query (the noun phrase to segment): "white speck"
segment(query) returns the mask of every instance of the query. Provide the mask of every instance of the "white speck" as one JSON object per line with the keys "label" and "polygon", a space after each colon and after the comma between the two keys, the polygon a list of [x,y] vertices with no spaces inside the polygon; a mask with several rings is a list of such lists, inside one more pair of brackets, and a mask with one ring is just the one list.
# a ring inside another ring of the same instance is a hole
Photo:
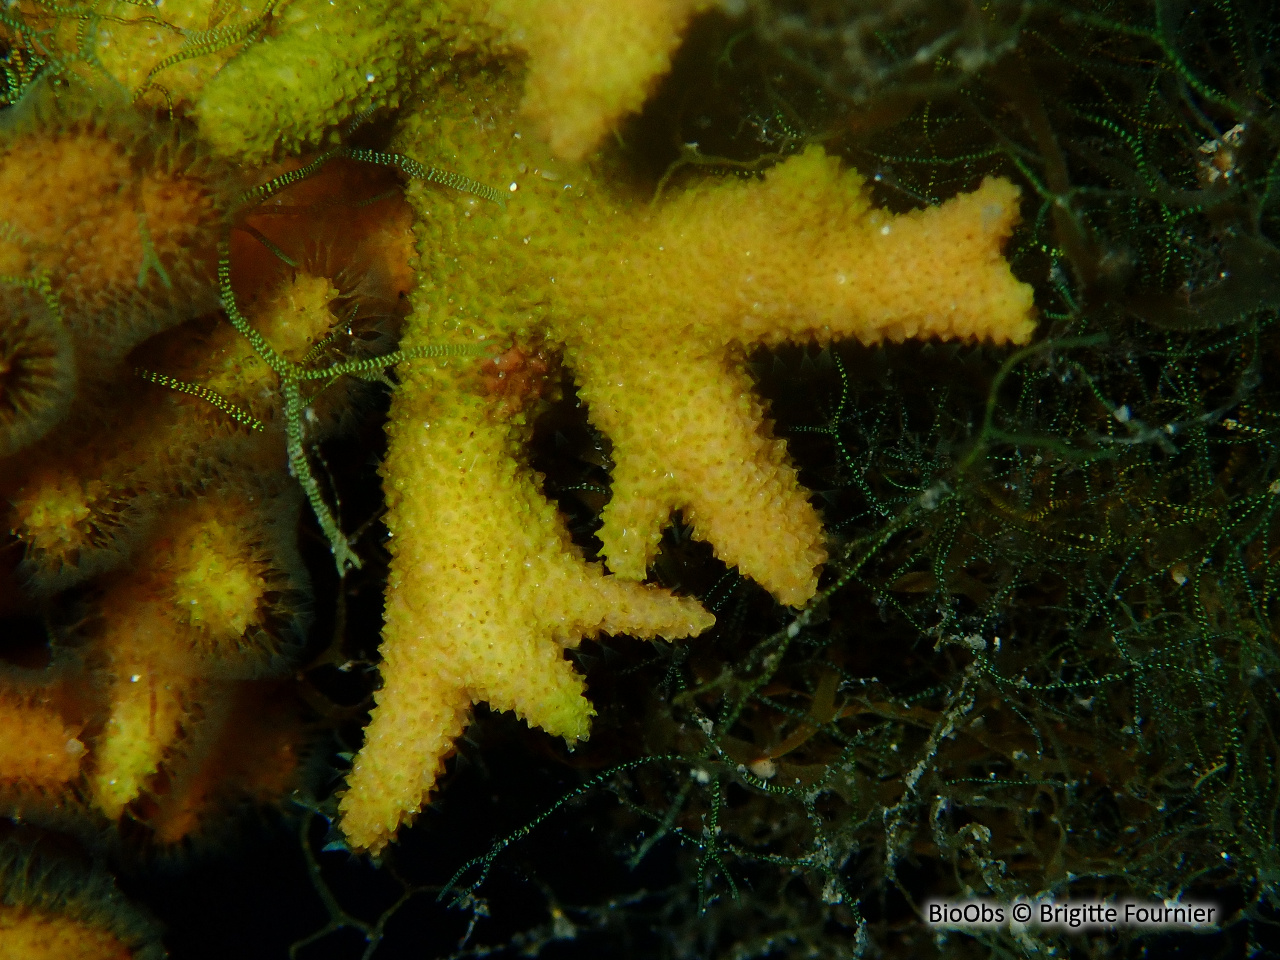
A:
{"label": "white speck", "polygon": [[777,767],[772,759],[765,757],[757,760],[748,765],[748,770],[759,779],[768,780],[777,774]]}
{"label": "white speck", "polygon": [[794,639],[800,633],[800,626],[798,622],[793,622],[787,626],[786,632],[788,639]]}
{"label": "white speck", "polygon": [[130,682],[137,683],[141,678],[139,674],[135,674],[130,677]]}
{"label": "white speck", "polygon": [[371,72],[366,74],[366,78],[365,78],[368,83],[373,83],[375,80],[375,74]]}
{"label": "white speck", "polygon": [[514,181],[509,184],[509,191],[513,193],[518,190],[518,184]]}
{"label": "white speck", "polygon": [[888,236],[891,232],[891,226],[887,224],[882,226],[879,233],[883,236]]}
{"label": "white speck", "polygon": [[1123,423],[1128,423],[1131,417],[1131,412],[1127,405],[1122,405],[1113,410],[1113,415],[1118,422]]}

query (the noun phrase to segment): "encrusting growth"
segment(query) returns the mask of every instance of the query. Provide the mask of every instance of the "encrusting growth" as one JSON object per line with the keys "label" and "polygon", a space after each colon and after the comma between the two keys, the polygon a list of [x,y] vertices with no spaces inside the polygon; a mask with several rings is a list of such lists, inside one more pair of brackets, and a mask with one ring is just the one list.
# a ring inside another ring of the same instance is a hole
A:
{"label": "encrusting growth", "polygon": [[215,681],[267,675],[291,639],[305,583],[290,537],[298,499],[295,489],[257,503],[235,495],[211,493],[169,514],[164,537],[153,543],[132,571],[109,584],[99,605],[101,626],[93,638],[94,657],[102,662],[111,712],[95,749],[91,785],[96,804],[112,820],[139,795],[183,734],[203,712],[206,694],[228,695]]}
{"label": "encrusting growth", "polygon": [[[179,795],[203,796],[199,775],[180,776],[179,735],[203,697],[225,698],[272,650],[264,597],[292,587],[286,550],[256,553],[264,500],[281,504],[286,463],[301,482],[342,570],[361,562],[309,469],[303,413],[339,372],[376,377],[380,365],[333,349],[339,367],[310,364],[342,328],[339,277],[285,258],[296,273],[233,291],[231,266],[215,249],[235,225],[273,254],[281,240],[241,218],[236,203],[280,204],[279,190],[339,157],[390,164],[416,178],[432,162],[461,175],[433,179],[469,192],[461,197],[411,185],[416,267],[394,241],[384,244],[411,305],[392,410],[384,478],[392,562],[387,589],[381,689],[339,809],[351,847],[379,851],[427,800],[473,703],[486,702],[571,741],[587,736],[593,711],[566,650],[603,631],[675,639],[707,630],[713,619],[697,602],[644,583],[663,529],[677,510],[718,557],[792,607],[812,599],[826,554],[821,524],[746,374],[746,354],[758,346],[852,338],[868,344],[920,336],[1021,344],[1033,333],[1031,290],[1013,278],[1000,252],[1017,219],[1018,190],[997,179],[935,208],[896,216],[871,207],[863,180],[817,146],[781,161],[760,177],[704,183],[652,200],[612,153],[591,155],[655,87],[689,24],[712,0],[656,0],[612,5],[573,0],[461,0],[343,5],[311,0],[251,7],[180,0],[167,26],[161,10],[68,28],[63,8],[34,3],[32,21],[56,21],[73,74],[93,74],[94,56],[143,103],[165,102],[197,125],[203,146],[122,110],[111,123],[78,107],[17,108],[0,141],[0,195],[18,198],[0,243],[4,275],[54,294],[80,366],[87,345],[99,344],[109,366],[155,331],[219,307],[237,331],[148,342],[143,400],[113,401],[102,419],[66,411],[66,424],[22,440],[34,454],[4,486],[37,590],[47,595],[131,559],[138,570],[104,582],[100,602],[112,611],[91,645],[108,688],[109,719],[89,758],[95,802],[111,817],[147,803],[147,786],[168,768],[192,787],[173,791],[169,824],[184,822]],[[595,424],[612,444],[613,488],[600,533],[603,563],[586,562],[525,461],[536,375],[520,371],[522,358],[559,356]],[[264,186],[240,193],[210,154],[254,163],[342,136],[370,110],[413,102],[394,122],[390,153],[337,146]],[[141,544],[161,542],[166,527],[185,530],[196,551],[143,559]],[[218,577],[217,596],[204,595],[206,576]],[[495,388],[506,363],[515,380]],[[487,351],[487,368],[463,353]]]}
{"label": "encrusting growth", "polygon": [[[6,809],[43,823],[143,821],[159,844],[179,844],[237,803],[274,801],[294,784],[301,745],[309,739],[286,676],[307,622],[307,584],[295,544],[301,492],[287,469],[285,404],[277,374],[247,340],[220,317],[219,248],[230,245],[242,303],[259,333],[288,361],[321,367],[386,351],[409,282],[407,207],[395,198],[345,203],[352,166],[339,164],[267,206],[193,137],[190,127],[123,104],[114,93],[41,82],[2,118],[0,187],[7,191],[0,245],[0,347],[0,510],[30,611],[75,609],[75,621],[50,626],[50,666],[15,672],[17,683],[0,691],[7,726],[30,734],[0,755],[0,799]],[[349,422],[359,382],[320,375],[299,392],[300,442],[309,442]],[[261,702],[271,682],[282,703]]]}
{"label": "encrusting growth", "polygon": [[0,739],[0,798],[21,809],[22,793],[58,794],[79,777],[85,746],[79,738],[81,731],[67,721],[51,702],[45,691],[7,685],[0,687],[0,729],[5,733]]}
{"label": "encrusting growth", "polygon": [[68,68],[87,75],[102,69],[138,102],[192,116],[203,138],[221,154],[256,163],[321,144],[360,111],[397,106],[415,78],[435,62],[484,50],[527,62],[523,109],[558,157],[577,161],[592,153],[626,116],[637,113],[671,66],[671,60],[693,18],[717,6],[717,0],[631,0],[623,4],[594,0],[378,0],[346,5],[320,0],[214,3],[209,0],[172,0],[158,7],[121,3],[101,20],[70,15],[62,8],[27,0],[19,6]]}

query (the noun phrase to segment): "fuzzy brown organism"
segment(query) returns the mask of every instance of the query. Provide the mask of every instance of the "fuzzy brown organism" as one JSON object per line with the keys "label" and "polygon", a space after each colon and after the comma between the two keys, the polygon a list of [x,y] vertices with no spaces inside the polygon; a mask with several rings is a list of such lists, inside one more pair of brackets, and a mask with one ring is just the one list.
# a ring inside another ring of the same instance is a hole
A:
{"label": "fuzzy brown organism", "polygon": [[40,289],[23,284],[0,282],[0,459],[10,456],[40,438],[65,415],[75,393],[75,361],[71,343],[54,304]]}
{"label": "fuzzy brown organism", "polygon": [[94,381],[109,376],[130,348],[161,330],[217,307],[216,252],[240,185],[232,166],[213,160],[183,124],[155,119],[128,106],[109,92],[43,83],[28,90],[0,121],[0,189],[7,233],[18,249],[8,254],[6,273],[30,279],[47,276],[75,345],[80,378]]}
{"label": "fuzzy brown organism", "polygon": [[24,831],[0,840],[0,960],[159,960],[166,956],[157,923],[125,898],[109,875],[66,856],[54,843]]}

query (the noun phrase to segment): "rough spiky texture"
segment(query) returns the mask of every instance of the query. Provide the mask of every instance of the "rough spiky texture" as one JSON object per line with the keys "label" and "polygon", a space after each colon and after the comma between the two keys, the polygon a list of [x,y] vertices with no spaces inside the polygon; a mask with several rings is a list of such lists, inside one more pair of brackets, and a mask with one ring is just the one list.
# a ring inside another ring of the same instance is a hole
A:
{"label": "rough spiky texture", "polygon": [[71,340],[54,307],[38,290],[0,280],[0,460],[11,455],[39,439],[63,418],[70,407],[75,391],[75,360]]}
{"label": "rough spiky texture", "polygon": [[[698,187],[658,203],[608,184],[608,166],[577,164],[624,115],[639,108],[703,0],[652,0],[616,9],[569,0],[395,4],[385,0],[333,10],[318,0],[297,0],[263,38],[224,65],[201,91],[192,113],[219,152],[257,159],[321,141],[362,111],[417,95],[415,111],[401,122],[397,150],[490,184],[512,184],[506,210],[475,199],[416,194],[420,275],[407,347],[444,342],[545,343],[560,350],[596,423],[614,444],[614,491],[601,534],[608,567],[584,562],[520,455],[528,434],[523,404],[496,396],[470,362],[406,365],[394,407],[386,480],[394,559],[388,589],[382,691],[342,803],[343,827],[354,846],[378,849],[424,804],[472,702],[485,701],[570,740],[586,736],[592,709],[563,650],[602,630],[672,637],[697,633],[712,621],[696,603],[641,584],[669,514],[679,509],[722,558],[794,606],[812,597],[824,554],[821,526],[745,375],[744,356],[755,345],[852,336],[867,342],[929,335],[1021,343],[1031,334],[1029,289],[1013,280],[999,252],[1017,215],[1016,190],[995,181],[936,210],[896,218],[871,210],[861,180],[815,148],[751,182]],[[158,641],[157,615],[121,586],[121,601],[106,621],[139,625],[109,645],[118,694],[98,757],[96,787],[102,808],[117,812],[137,794],[212,680]],[[463,49],[475,56],[449,61],[449,83],[433,76],[414,92],[405,79]],[[240,622],[201,601],[228,630]],[[163,735],[140,728],[144,715]]]}
{"label": "rough spiky texture", "polygon": [[681,509],[696,538],[710,542],[719,557],[770,590],[782,602],[796,607],[813,596],[823,553],[820,524],[766,419],[743,367],[744,351],[754,346],[853,337],[864,343],[933,337],[1024,344],[1032,334],[1031,289],[1012,278],[1000,251],[1018,217],[1018,190],[1006,181],[989,179],[978,190],[937,207],[896,217],[870,208],[861,177],[815,147],[769,170],[761,182],[704,183],[641,217],[595,218],[576,259],[564,257],[556,268],[555,325],[594,422],[613,441],[613,493],[599,534],[610,569],[629,579],[643,579],[671,514]]}
{"label": "rough spiky texture", "polygon": [[[214,313],[151,337],[130,355],[139,372],[104,361],[61,425],[0,465],[6,525],[24,552],[25,593],[39,601],[60,604],[59,592],[76,585],[84,589],[84,615],[68,638],[88,662],[69,665],[80,681],[80,714],[89,718],[88,780],[75,785],[107,819],[144,819],[160,844],[176,843],[238,805],[279,795],[295,769],[300,723],[244,694],[260,678],[280,675],[304,626],[305,587],[294,541],[300,498],[287,466],[283,407],[278,375],[225,320]],[[256,331],[288,362],[322,364],[383,351],[409,283],[410,234],[405,204],[356,198],[339,208],[352,182],[351,165],[338,165],[256,211],[220,212],[217,241],[229,241],[238,295]],[[154,129],[135,111],[76,95],[67,103],[33,101],[10,127],[9,140],[31,155],[67,147],[25,202],[25,217],[63,215],[54,190],[75,171],[64,166],[87,153],[115,172],[122,204],[170,168],[163,120]],[[0,267],[19,279],[2,289],[63,299],[85,273],[126,275],[115,247],[75,275],[70,265],[51,269],[63,238],[7,228],[0,235]],[[349,409],[358,380],[304,384],[304,443],[331,431]],[[147,233],[154,259],[124,285],[143,289],[162,271],[162,289],[177,288],[162,238]],[[95,320],[84,311],[66,327],[76,345],[92,342]],[[172,201],[197,216],[205,199],[175,191]],[[14,776],[44,776],[34,759],[16,757]],[[214,273],[218,255],[213,248],[199,252],[199,271]],[[105,188],[86,214],[113,202]],[[365,177],[366,195],[389,184]],[[175,311],[208,307],[197,296]],[[254,715],[237,718],[230,703]]]}
{"label": "rough spiky texture", "polygon": [[497,0],[488,5],[487,20],[502,27],[504,41],[527,53],[528,67],[523,110],[559,158],[578,160],[592,152],[625,115],[637,113],[662,76],[670,69],[672,56],[693,16],[715,5],[715,0],[634,0],[624,3],[602,3],[597,0]]}
{"label": "rough spiky texture", "polygon": [[493,416],[491,403],[468,389],[476,371],[455,366],[438,371],[414,370],[401,393],[417,416],[401,419],[392,437],[401,457],[420,464],[415,477],[387,473],[394,564],[382,648],[384,684],[342,802],[343,828],[351,845],[378,851],[425,802],[474,701],[513,711],[528,723],[570,740],[586,738],[594,711],[584,696],[584,681],[564,658],[562,650],[600,632],[671,638],[697,634],[713,621],[694,601],[609,577],[599,565],[584,563],[555,511],[538,490],[533,477],[514,465],[522,427]]}
{"label": "rough spiky texture", "polygon": [[9,792],[13,790],[60,791],[79,776],[85,748],[80,739],[80,731],[68,722],[40,691],[0,686],[0,762],[0,789]]}
{"label": "rough spiky texture", "polygon": [[8,464],[11,508],[8,517],[10,529],[24,547],[22,569],[32,588],[44,596],[109,570],[124,562],[154,520],[157,503],[151,491],[141,487],[129,490],[127,496],[119,495],[108,481],[97,477],[88,466],[95,459],[81,451],[68,450],[52,464],[37,459],[22,465]]}
{"label": "rough spiky texture", "polygon": [[[53,441],[24,469],[15,466],[12,492],[13,528],[26,550],[24,569],[36,588],[44,594],[109,570],[127,559],[167,504],[214,478],[254,485],[253,476],[282,461],[283,417],[274,373],[230,326],[221,323],[203,337],[185,329],[155,354],[155,363],[165,373],[156,387],[131,377],[126,383],[138,395],[129,403],[118,405],[105,426],[86,438],[74,432]],[[258,328],[288,359],[299,360],[343,325],[328,306],[339,294],[329,280],[298,271],[250,300],[249,312]],[[256,433],[205,398],[162,388],[165,382],[197,384],[255,418],[266,427]],[[346,394],[341,386],[321,396],[336,403]]]}
{"label": "rough spiky texture", "polygon": [[135,99],[153,108],[165,108],[181,113],[189,109],[212,77],[251,40],[275,26],[271,14],[279,2],[268,0],[167,0],[162,5],[112,4],[111,15],[93,23],[87,46],[99,65]]}
{"label": "rough spiky texture", "polygon": [[165,516],[165,535],[150,543],[136,567],[107,587],[95,610],[100,625],[93,639],[95,657],[103,663],[110,715],[95,745],[91,784],[97,806],[112,820],[139,795],[181,737],[191,718],[201,716],[206,696],[226,693],[214,680],[267,673],[293,638],[303,584],[287,533],[298,499],[292,490],[262,503],[229,493],[205,495]]}
{"label": "rough spiky texture", "polygon": [[549,159],[537,143],[518,136],[521,114],[501,78],[483,70],[406,123],[400,148],[414,155],[448,154],[488,182],[513,184],[506,209],[418,194],[420,251],[425,270],[405,339],[408,345],[446,339],[494,341],[535,334],[559,344],[593,418],[614,443],[614,489],[601,535],[612,576],[582,560],[521,459],[522,413],[488,400],[484,373],[445,365],[408,367],[394,400],[385,481],[393,553],[382,654],[384,684],[342,802],[343,829],[352,845],[377,850],[425,798],[464,722],[468,701],[486,700],[560,736],[581,738],[592,713],[582,682],[558,651],[601,629],[664,636],[697,633],[712,622],[685,601],[620,579],[642,580],[671,511],[680,509],[721,558],[795,606],[812,597],[824,556],[820,524],[743,371],[744,351],[755,344],[852,336],[867,342],[927,335],[1023,343],[1032,333],[1030,289],[1013,278],[999,252],[1017,217],[1017,190],[1000,180],[938,208],[896,217],[871,208],[861,179],[816,147],[779,165],[761,180],[704,185],[652,208],[609,190],[596,170]]}
{"label": "rough spiky texture", "polygon": [[[209,84],[193,110],[202,134],[220,153],[256,162],[284,153],[293,153],[317,144],[351,118],[369,109],[396,105],[418,46],[431,48],[439,44],[437,4],[415,4],[389,0],[335,6],[326,0],[298,0],[283,6],[270,35],[227,65]],[[256,90],[255,96],[245,97],[246,88]]]}
{"label": "rough spiky texture", "polygon": [[318,145],[363,111],[397,107],[412,78],[438,57],[480,49],[523,56],[528,65],[524,105],[527,116],[560,157],[577,160],[592,152],[623,118],[638,111],[666,72],[692,18],[716,5],[716,0],[631,0],[625,3],[602,3],[597,0],[380,0],[344,5],[322,0],[263,0],[259,3],[172,0],[159,9],[130,4],[113,4],[109,16],[85,15],[27,1],[18,8],[68,68],[93,82],[104,72],[135,99],[196,118],[202,134],[218,153],[255,163]]}
{"label": "rough spiky texture", "polygon": [[0,207],[9,233],[23,242],[26,279],[48,278],[75,346],[80,377],[104,377],[133,346],[160,330],[217,306],[214,265],[216,247],[227,226],[228,207],[235,188],[227,169],[211,162],[181,125],[150,123],[109,93],[58,92],[45,83],[30,90],[0,121]]}
{"label": "rough spiky texture", "polygon": [[156,923],[127,901],[107,874],[64,861],[50,852],[41,850],[38,842],[9,840],[0,843],[0,960],[161,960],[165,955]]}

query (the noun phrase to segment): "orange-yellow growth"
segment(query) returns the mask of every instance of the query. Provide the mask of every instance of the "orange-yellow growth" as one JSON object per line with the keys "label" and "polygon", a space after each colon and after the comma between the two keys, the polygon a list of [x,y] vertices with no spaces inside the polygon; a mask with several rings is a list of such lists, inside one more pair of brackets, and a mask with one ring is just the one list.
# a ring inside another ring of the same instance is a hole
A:
{"label": "orange-yellow growth", "polygon": [[32,843],[29,835],[10,837],[0,843],[0,960],[162,960],[165,954],[156,924],[129,903],[105,872],[87,871],[78,861],[62,859],[55,844]]}
{"label": "orange-yellow growth", "polygon": [[[252,433],[208,401],[135,380],[130,386],[146,399],[90,440],[73,437],[64,451],[54,444],[55,464],[38,457],[27,466],[29,474],[15,468],[16,484],[8,498],[13,506],[11,525],[26,549],[24,564],[40,588],[59,587],[127,560],[131,548],[150,531],[167,499],[202,481],[201,472],[210,469],[206,457],[215,451],[237,466],[219,465],[221,475],[260,472],[262,463],[280,463],[283,456],[283,420],[276,376],[231,325],[221,324],[204,340],[187,333],[175,338],[177,347],[161,358],[160,367],[179,381],[199,383],[268,425],[266,432]],[[288,360],[300,361],[318,343],[329,337],[338,321],[328,306],[339,293],[328,279],[298,271],[249,300],[247,309],[257,328]]]}
{"label": "orange-yellow growth", "polygon": [[410,365],[394,398],[385,479],[393,553],[382,652],[384,685],[341,803],[343,829],[353,846],[378,850],[427,797],[474,701],[509,710],[559,736],[582,738],[592,712],[581,681],[559,652],[599,629],[663,636],[695,634],[712,621],[689,602],[640,584],[669,514],[678,509],[721,558],[795,606],[812,597],[824,554],[820,522],[753,392],[743,358],[752,345],[855,337],[865,342],[931,336],[1023,343],[1032,333],[1030,289],[1013,278],[999,251],[1017,218],[1017,190],[1000,180],[940,207],[895,217],[871,207],[861,178],[815,147],[780,164],[761,179],[707,183],[653,205],[610,188],[598,169],[555,160],[535,138],[519,136],[527,121],[507,89],[481,74],[405,124],[399,149],[429,160],[438,155],[484,182],[512,185],[505,211],[477,200],[416,193],[422,274],[405,344],[535,337],[559,346],[593,420],[613,442],[613,492],[601,534],[609,573],[581,559],[520,455],[526,432],[522,413],[488,398],[484,374],[459,362]]}
{"label": "orange-yellow growth", "polygon": [[0,960],[132,960],[136,954],[130,946],[103,927],[55,912],[22,906],[7,906],[0,903]]}
{"label": "orange-yellow growth", "polygon": [[257,35],[268,24],[266,0],[166,0],[161,4],[119,3],[99,4],[100,19],[91,19],[93,15],[32,0],[18,0],[17,10],[28,24],[43,31],[43,42],[67,60],[88,56],[93,66],[80,65],[78,72],[85,81],[100,81],[103,72],[133,98],[150,108],[184,112],[198,96],[211,77],[245,46],[244,40]]}
{"label": "orange-yellow growth", "polygon": [[896,216],[871,209],[861,177],[815,147],[774,167],[760,182],[729,181],[702,185],[660,206],[652,215],[614,218],[614,242],[601,244],[599,230],[576,262],[566,262],[557,279],[556,326],[593,421],[613,442],[613,491],[599,536],[610,568],[624,578],[642,579],[656,552],[662,530],[677,509],[723,561],[760,583],[786,604],[798,606],[814,594],[823,553],[820,521],[799,486],[781,442],[772,438],[742,363],[744,350],[756,345],[855,338],[866,344],[910,337],[1025,342],[1032,332],[1030,288],[1012,278],[1000,250],[1017,219],[1018,190],[1004,180],[988,180],[977,190],[938,207]]}
{"label": "orange-yellow growth", "polygon": [[289,604],[298,586],[280,566],[281,548],[263,535],[269,509],[290,513],[286,503],[252,504],[239,497],[209,495],[168,515],[165,524],[167,536],[154,542],[138,566],[109,587],[98,605],[102,626],[94,644],[109,673],[109,717],[95,747],[91,789],[97,806],[111,819],[119,817],[124,807],[138,797],[182,736],[183,730],[202,714],[202,701],[210,691],[221,696],[227,691],[213,679],[253,675],[278,652],[279,638],[272,634],[289,622]]}
{"label": "orange-yellow growth", "polygon": [[106,368],[144,338],[218,304],[213,282],[216,244],[225,230],[230,183],[226,170],[209,162],[176,125],[148,126],[109,93],[59,93],[43,85],[27,92],[0,127],[0,267],[8,276],[31,279],[47,275],[75,341],[81,374]]}
{"label": "orange-yellow growth", "polygon": [[403,821],[412,819],[432,789],[474,701],[514,712],[528,723],[570,740],[586,738],[593,709],[584,697],[584,680],[564,658],[562,651],[599,632],[670,638],[697,634],[713,621],[695,602],[607,576],[598,564],[584,564],[553,508],[539,492],[532,477],[516,468],[514,456],[520,428],[496,418],[486,398],[458,392],[453,369],[415,371],[399,392],[417,415],[399,420],[392,435],[401,457],[417,464],[411,478],[387,475],[394,564],[381,650],[384,684],[341,803],[343,830],[352,846],[378,851]]}
{"label": "orange-yellow growth", "polygon": [[624,116],[638,111],[663,75],[669,71],[672,58],[693,15],[714,6],[715,0],[628,0],[624,2],[601,2],[597,0],[498,0],[489,5],[488,20],[504,29],[504,40],[527,53],[528,71],[523,109],[558,157],[577,160],[591,153]]}
{"label": "orange-yellow growth", "polygon": [[0,788],[34,789],[44,791],[60,789],[78,777],[85,752],[79,730],[67,723],[58,711],[34,697],[9,690],[0,690],[0,775]]}

